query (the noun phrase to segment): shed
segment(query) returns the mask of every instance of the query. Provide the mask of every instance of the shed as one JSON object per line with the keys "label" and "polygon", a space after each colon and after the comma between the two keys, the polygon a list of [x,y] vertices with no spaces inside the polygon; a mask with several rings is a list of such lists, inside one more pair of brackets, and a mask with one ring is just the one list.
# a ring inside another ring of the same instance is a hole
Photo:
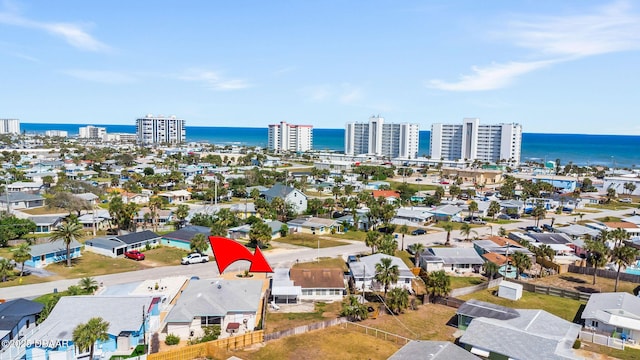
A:
{"label": "shed", "polygon": [[499,297],[508,299],[513,300],[519,300],[522,296],[523,286],[520,284],[506,281],[502,281],[499,286],[498,293]]}

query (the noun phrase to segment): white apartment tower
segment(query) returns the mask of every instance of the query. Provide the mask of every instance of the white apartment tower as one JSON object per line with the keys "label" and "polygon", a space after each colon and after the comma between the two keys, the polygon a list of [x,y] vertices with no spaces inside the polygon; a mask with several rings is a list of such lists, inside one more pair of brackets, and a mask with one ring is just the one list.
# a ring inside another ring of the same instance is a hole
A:
{"label": "white apartment tower", "polygon": [[302,152],[311,150],[313,146],[313,127],[310,125],[293,125],[283,121],[278,124],[272,124],[268,126],[268,149],[278,151],[302,151]]}
{"label": "white apartment tower", "polygon": [[347,123],[345,130],[345,155],[352,155],[368,154],[380,156],[387,156],[391,158],[402,158],[407,159],[416,158],[418,153],[419,135],[419,128],[418,124],[401,123],[402,124],[384,124],[384,118],[377,116],[371,116],[368,123]]}
{"label": "white apartment tower", "polygon": [[20,123],[18,119],[0,119],[0,134],[20,134]]}
{"label": "white apartment tower", "polygon": [[98,127],[90,125],[83,127],[79,127],[79,138],[92,139],[98,139],[102,141],[106,135],[107,134],[106,129],[105,127]]}
{"label": "white apartment tower", "polygon": [[179,119],[175,116],[165,117],[161,115],[155,116],[149,114],[142,118],[138,118],[136,121],[136,133],[139,144],[177,144],[186,142],[185,120]]}
{"label": "white apartment tower", "polygon": [[430,155],[432,159],[457,160],[463,159],[490,162],[506,161],[520,163],[521,151],[522,126],[516,123],[508,124],[480,125],[478,118],[465,118],[462,124],[432,124],[430,143]]}

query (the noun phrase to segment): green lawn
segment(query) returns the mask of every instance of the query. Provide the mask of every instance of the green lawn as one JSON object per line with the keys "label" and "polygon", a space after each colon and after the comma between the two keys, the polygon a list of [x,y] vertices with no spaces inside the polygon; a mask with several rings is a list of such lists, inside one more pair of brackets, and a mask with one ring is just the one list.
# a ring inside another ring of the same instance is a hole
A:
{"label": "green lawn", "polygon": [[594,352],[612,357],[623,360],[640,360],[640,349],[636,349],[628,347],[625,348],[625,350],[620,350],[609,347],[586,342],[582,342],[582,349]]}
{"label": "green lawn", "polygon": [[346,245],[349,243],[341,241],[328,239],[317,235],[305,234],[292,234],[283,238],[279,238],[273,241],[283,243],[294,245],[303,246],[313,248],[325,248]]}
{"label": "green lawn", "polygon": [[480,277],[462,277],[450,276],[449,278],[451,282],[451,288],[454,289],[467,287],[481,284],[485,282],[485,279]]}
{"label": "green lawn", "polygon": [[[408,184],[408,189],[416,192],[421,191],[427,191],[436,190],[436,189],[441,186],[436,185],[418,184],[410,183],[406,183],[407,186]],[[402,182],[392,181],[388,181],[390,182],[390,186],[392,190],[398,190],[400,186],[400,185],[404,184]]]}
{"label": "green lawn", "polygon": [[345,233],[339,234],[334,234],[328,235],[328,236],[340,239],[348,240],[361,241],[365,241],[367,232],[363,231],[358,231],[350,230]]}
{"label": "green lawn", "polygon": [[78,278],[124,272],[139,270],[149,268],[143,265],[144,261],[137,261],[121,258],[113,258],[96,254],[88,251],[84,251],[81,257],[72,260],[72,267],[67,267],[65,262],[52,264],[47,266],[46,270],[50,271],[65,278]]}
{"label": "green lawn", "polygon": [[414,257],[406,251],[396,251],[395,256],[401,258],[409,268],[413,268],[415,264],[414,261]]}
{"label": "green lawn", "polygon": [[182,257],[186,256],[189,252],[185,250],[180,249],[168,246],[161,246],[145,251],[144,252],[146,259],[158,265],[164,266],[179,265]]}
{"label": "green lawn", "polygon": [[492,303],[512,308],[521,309],[541,309],[565,319],[569,321],[573,321],[580,306],[583,302],[576,300],[535,293],[524,291],[521,299],[516,301],[500,298],[492,293],[498,289],[489,289],[466,295],[459,297],[464,300],[474,299]]}
{"label": "green lawn", "polygon": [[320,258],[320,261],[309,262],[303,263],[297,263],[292,266],[294,267],[304,269],[327,268],[340,268],[344,271],[348,271],[348,268],[344,259],[340,257],[334,258]]}

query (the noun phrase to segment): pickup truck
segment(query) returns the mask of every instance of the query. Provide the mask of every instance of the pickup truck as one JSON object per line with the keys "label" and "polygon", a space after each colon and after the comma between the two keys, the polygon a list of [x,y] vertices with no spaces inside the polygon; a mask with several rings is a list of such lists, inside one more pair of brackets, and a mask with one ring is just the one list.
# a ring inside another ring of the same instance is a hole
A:
{"label": "pickup truck", "polygon": [[192,253],[182,258],[181,263],[182,265],[186,265],[200,263],[205,263],[209,261],[209,257],[206,255],[198,253]]}

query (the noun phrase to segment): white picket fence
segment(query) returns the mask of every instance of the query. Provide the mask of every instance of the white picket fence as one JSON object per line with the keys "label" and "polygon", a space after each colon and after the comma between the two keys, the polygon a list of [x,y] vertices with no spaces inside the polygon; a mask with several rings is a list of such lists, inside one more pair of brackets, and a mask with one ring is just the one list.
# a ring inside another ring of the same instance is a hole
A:
{"label": "white picket fence", "polygon": [[606,335],[598,334],[594,332],[588,331],[580,331],[580,340],[606,346],[621,350],[624,350],[625,346],[624,342],[620,339],[614,338]]}

